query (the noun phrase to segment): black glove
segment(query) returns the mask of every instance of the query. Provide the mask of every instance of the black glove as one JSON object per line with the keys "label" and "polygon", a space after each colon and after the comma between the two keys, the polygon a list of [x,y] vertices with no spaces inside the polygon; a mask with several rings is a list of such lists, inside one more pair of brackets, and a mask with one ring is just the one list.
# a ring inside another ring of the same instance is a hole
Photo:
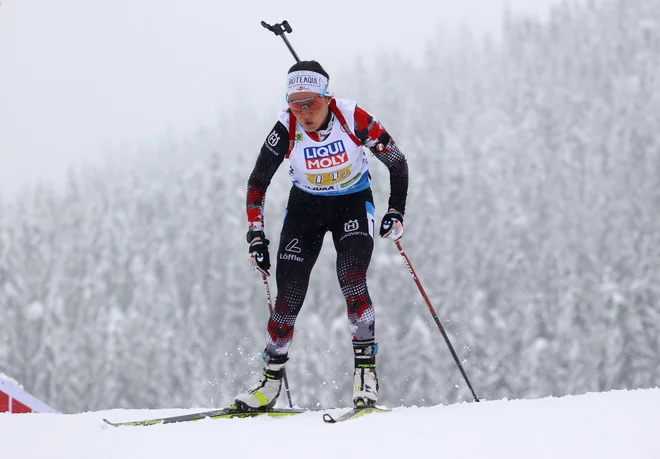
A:
{"label": "black glove", "polygon": [[403,218],[402,214],[394,209],[390,208],[386,214],[383,217],[381,224],[379,233],[381,238],[388,238],[396,241],[402,237],[403,231]]}
{"label": "black glove", "polygon": [[267,272],[271,268],[269,252],[268,249],[269,241],[264,235],[263,231],[249,231],[247,235],[247,240],[250,244],[249,249],[249,255],[250,253],[249,261],[255,270],[259,271],[267,276],[271,275]]}

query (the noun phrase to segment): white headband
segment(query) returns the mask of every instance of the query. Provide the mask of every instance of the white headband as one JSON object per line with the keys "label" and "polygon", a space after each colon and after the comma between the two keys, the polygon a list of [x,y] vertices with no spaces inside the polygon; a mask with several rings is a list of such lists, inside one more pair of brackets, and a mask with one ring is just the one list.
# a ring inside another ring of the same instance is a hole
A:
{"label": "white headband", "polygon": [[314,71],[300,70],[288,74],[287,79],[287,97],[293,94],[301,92],[314,92],[326,96],[330,96],[331,93],[328,89],[329,80],[323,75]]}

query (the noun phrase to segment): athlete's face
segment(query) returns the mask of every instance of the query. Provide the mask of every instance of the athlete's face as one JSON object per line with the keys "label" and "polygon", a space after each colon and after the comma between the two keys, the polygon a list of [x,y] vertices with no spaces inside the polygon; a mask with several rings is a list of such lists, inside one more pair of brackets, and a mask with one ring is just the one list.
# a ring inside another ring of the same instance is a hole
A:
{"label": "athlete's face", "polygon": [[303,126],[306,131],[315,131],[323,124],[327,117],[329,109],[328,104],[330,97],[321,97],[318,93],[308,92],[302,92],[291,95],[288,102],[289,106],[299,123]]}

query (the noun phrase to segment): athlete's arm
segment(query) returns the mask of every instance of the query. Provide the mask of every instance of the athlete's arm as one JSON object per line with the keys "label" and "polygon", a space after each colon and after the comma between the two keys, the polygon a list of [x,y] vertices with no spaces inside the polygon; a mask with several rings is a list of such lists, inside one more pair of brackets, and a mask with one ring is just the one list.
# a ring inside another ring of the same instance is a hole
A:
{"label": "athlete's arm", "polygon": [[355,122],[354,130],[357,138],[389,169],[390,177],[390,189],[389,208],[397,210],[403,215],[405,211],[408,183],[408,166],[405,156],[398,148],[393,139],[378,120],[365,110],[356,106],[354,118]]}
{"label": "athlete's arm", "polygon": [[248,231],[263,231],[264,225],[264,207],[266,191],[273,177],[286,155],[288,150],[288,130],[279,120],[275,125],[266,139],[262,147],[253,170],[248,180],[247,185],[246,210],[248,222]]}

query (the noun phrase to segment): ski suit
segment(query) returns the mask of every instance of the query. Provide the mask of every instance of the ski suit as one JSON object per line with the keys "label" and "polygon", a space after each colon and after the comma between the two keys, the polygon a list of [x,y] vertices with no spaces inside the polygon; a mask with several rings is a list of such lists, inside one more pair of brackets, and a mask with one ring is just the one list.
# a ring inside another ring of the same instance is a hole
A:
{"label": "ski suit", "polygon": [[263,231],[263,214],[266,191],[275,173],[285,158],[290,160],[289,175],[293,183],[288,200],[277,253],[276,275],[277,293],[273,311],[268,323],[266,353],[273,358],[286,358],[292,339],[296,319],[305,298],[312,269],[319,255],[325,233],[330,230],[337,254],[336,269],[340,286],[346,301],[349,323],[353,342],[375,342],[375,314],[366,283],[366,274],[374,247],[375,213],[367,158],[363,146],[368,148],[390,171],[390,190],[389,206],[404,215],[408,183],[408,163],[392,138],[377,119],[352,101],[343,99],[333,99],[328,123],[310,134],[298,123],[290,127],[295,119],[288,110],[281,111],[278,120],[263,145],[248,182],[246,203],[249,231]]}

